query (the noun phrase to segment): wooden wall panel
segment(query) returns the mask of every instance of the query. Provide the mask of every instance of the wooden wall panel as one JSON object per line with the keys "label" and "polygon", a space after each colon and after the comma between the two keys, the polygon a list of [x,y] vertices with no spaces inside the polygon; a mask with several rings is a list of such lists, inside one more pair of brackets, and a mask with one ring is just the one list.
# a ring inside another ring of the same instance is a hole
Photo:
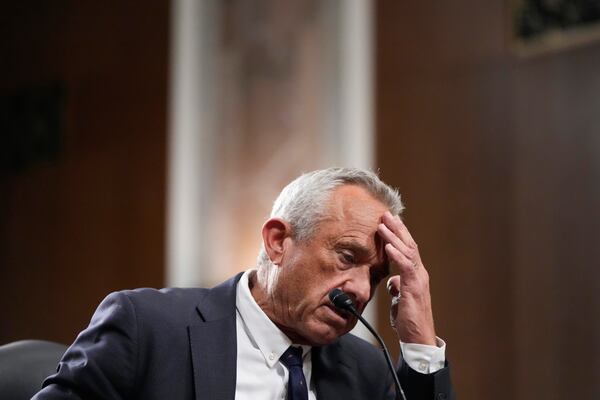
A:
{"label": "wooden wall panel", "polygon": [[[514,309],[516,345],[515,353],[517,394],[522,398],[535,395],[534,388],[543,387],[548,399],[571,398],[590,399],[600,397],[600,384],[597,378],[600,371],[600,344],[591,338],[600,335],[600,238],[598,234],[600,227],[600,118],[598,97],[600,93],[600,44],[519,63],[514,86],[514,103],[516,171],[515,178],[515,255],[514,266],[515,296],[520,306]],[[532,370],[530,361],[534,359],[539,368]]]}
{"label": "wooden wall panel", "polygon": [[0,303],[3,313],[0,328],[0,343],[25,338],[41,338],[70,343],[87,322],[98,303],[109,291],[131,287],[163,285],[164,241],[166,110],[168,20],[169,2],[156,0],[140,3],[104,2],[32,1],[3,4],[0,27],[0,90],[5,93],[59,81],[66,89],[66,112],[60,154],[54,162],[34,165],[22,171],[5,173],[0,177]]}
{"label": "wooden wall panel", "polygon": [[[533,58],[519,58],[509,51],[506,2],[498,1],[482,3],[467,1],[440,4],[382,1],[377,2],[377,102],[378,166],[387,180],[399,187],[407,204],[406,221],[419,244],[432,277],[433,302],[438,333],[448,341],[447,354],[453,365],[453,372],[460,399],[526,399],[595,398],[600,396],[600,387],[594,378],[599,370],[600,350],[591,338],[599,335],[600,256],[598,251],[600,163],[598,96],[600,43]],[[381,320],[386,321],[388,302],[380,302]]]}

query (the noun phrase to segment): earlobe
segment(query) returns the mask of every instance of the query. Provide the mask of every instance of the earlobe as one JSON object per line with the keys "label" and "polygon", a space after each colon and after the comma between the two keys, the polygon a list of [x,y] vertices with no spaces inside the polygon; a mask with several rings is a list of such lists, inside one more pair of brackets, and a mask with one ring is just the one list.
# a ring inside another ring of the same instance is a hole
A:
{"label": "earlobe", "polygon": [[264,223],[262,230],[262,234],[264,247],[267,254],[273,264],[278,265],[280,264],[285,252],[286,242],[285,240],[291,236],[291,227],[287,222],[279,218],[271,218]]}

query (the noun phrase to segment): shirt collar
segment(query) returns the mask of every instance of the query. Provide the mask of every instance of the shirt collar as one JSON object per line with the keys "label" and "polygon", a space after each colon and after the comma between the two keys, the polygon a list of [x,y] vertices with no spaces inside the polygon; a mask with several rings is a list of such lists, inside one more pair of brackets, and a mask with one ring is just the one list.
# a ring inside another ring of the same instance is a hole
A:
{"label": "shirt collar", "polygon": [[[238,283],[236,290],[236,308],[247,330],[248,335],[253,342],[257,345],[269,367],[273,367],[279,360],[282,355],[293,343],[268,317],[256,302],[250,291],[249,284],[249,277],[251,273],[255,273],[256,270],[250,269],[243,274]],[[306,345],[302,345],[304,359],[310,352],[311,346]]]}

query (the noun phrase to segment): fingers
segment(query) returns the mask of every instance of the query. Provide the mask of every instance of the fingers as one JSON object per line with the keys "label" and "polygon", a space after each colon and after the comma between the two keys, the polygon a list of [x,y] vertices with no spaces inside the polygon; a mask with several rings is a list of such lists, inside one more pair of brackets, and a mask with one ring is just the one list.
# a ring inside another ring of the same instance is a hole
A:
{"label": "fingers", "polygon": [[383,239],[387,242],[391,244],[403,253],[408,253],[409,249],[399,237],[393,232],[383,223],[379,225],[379,232]]}
{"label": "fingers", "polygon": [[419,266],[421,263],[417,245],[404,224],[398,216],[393,216],[387,211],[382,218],[382,222],[378,227],[378,232],[386,243],[385,250],[389,258],[398,264],[401,270],[406,273],[410,274],[412,269]]}
{"label": "fingers", "polygon": [[414,264],[418,262],[418,253],[416,249],[412,249],[408,247],[405,243],[384,224],[380,224],[379,228],[379,232],[383,239],[388,242],[386,246],[390,244],[391,248],[388,252],[393,249],[397,250],[400,254],[401,258],[408,260],[408,264],[414,267]]}
{"label": "fingers", "polygon": [[400,251],[396,248],[390,243],[385,245],[385,250],[387,254],[389,259],[396,263],[398,266],[402,275],[406,277],[415,274],[416,270],[416,262],[408,258]]}
{"label": "fingers", "polygon": [[415,249],[418,247],[407,228],[402,221],[398,215],[394,216],[388,211],[382,216],[382,220],[385,226],[387,226],[408,248]]}

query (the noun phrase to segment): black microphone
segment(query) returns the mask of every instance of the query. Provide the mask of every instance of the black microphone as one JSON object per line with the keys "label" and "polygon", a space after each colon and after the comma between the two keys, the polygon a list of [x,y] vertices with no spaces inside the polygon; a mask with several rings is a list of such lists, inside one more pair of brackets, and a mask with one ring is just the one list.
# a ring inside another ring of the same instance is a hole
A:
{"label": "black microphone", "polygon": [[388,351],[382,339],[374,329],[357,311],[351,298],[339,288],[335,288],[329,292],[328,297],[335,307],[342,310],[350,313],[358,318],[363,324],[376,338],[380,344],[389,368],[394,379],[396,390],[397,398],[401,397],[403,400],[407,400],[401,386]]}

